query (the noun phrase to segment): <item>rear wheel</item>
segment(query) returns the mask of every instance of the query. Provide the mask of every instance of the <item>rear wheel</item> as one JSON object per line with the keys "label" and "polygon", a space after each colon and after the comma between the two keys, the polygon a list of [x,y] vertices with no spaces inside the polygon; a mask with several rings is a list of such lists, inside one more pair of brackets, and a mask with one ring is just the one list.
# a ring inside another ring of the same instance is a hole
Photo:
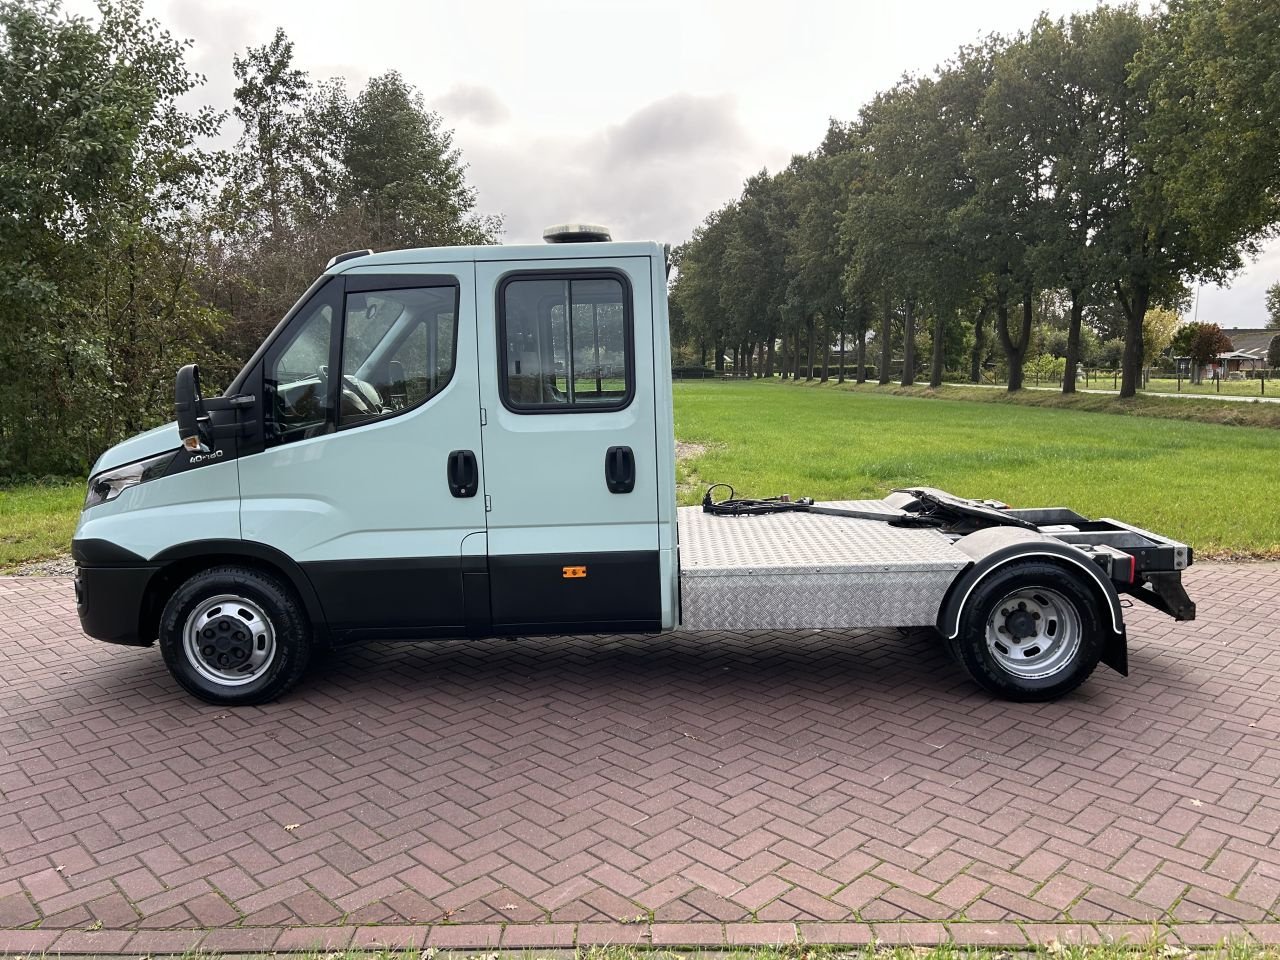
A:
{"label": "rear wheel", "polygon": [[197,573],[178,587],[163,610],[159,626],[159,645],[170,672],[185,689],[207,702],[228,705],[261,704],[279,697],[300,679],[311,657],[312,629],[304,611],[289,587],[271,575],[249,567],[220,566]]}
{"label": "rear wheel", "polygon": [[1043,701],[1057,698],[1080,686],[1094,671],[1102,654],[1105,625],[1093,590],[1075,574],[1056,564],[1034,561],[1006,565],[979,582],[962,610],[958,636],[951,642],[953,653],[979,685],[998,696],[1017,701]]}

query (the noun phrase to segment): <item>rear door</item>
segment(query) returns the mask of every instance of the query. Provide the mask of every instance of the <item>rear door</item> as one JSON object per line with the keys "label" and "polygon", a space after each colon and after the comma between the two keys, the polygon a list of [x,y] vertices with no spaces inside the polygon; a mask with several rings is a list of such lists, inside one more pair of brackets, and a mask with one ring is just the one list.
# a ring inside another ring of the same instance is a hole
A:
{"label": "rear door", "polygon": [[483,428],[484,484],[491,503],[487,519],[491,611],[495,632],[510,634],[658,629],[661,621],[658,549],[658,502],[653,363],[651,264],[647,257],[531,262],[477,262],[476,269],[480,396],[487,423]]}
{"label": "rear door", "polygon": [[338,632],[369,636],[421,637],[462,634],[469,620],[463,573],[467,563],[483,569],[485,521],[476,356],[474,269],[469,262],[354,270],[328,280],[268,349],[257,375],[265,430],[258,451],[240,459],[242,537],[280,551],[299,563],[316,587],[331,627]]}

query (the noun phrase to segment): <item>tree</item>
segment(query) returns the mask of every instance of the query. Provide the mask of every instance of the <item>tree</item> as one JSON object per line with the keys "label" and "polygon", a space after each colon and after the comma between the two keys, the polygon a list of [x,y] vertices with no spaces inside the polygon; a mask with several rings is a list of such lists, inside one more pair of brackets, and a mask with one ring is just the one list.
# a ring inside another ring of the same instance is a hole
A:
{"label": "tree", "polygon": [[422,95],[393,70],[370,80],[351,105],[342,156],[343,168],[340,203],[344,203],[373,247],[384,248],[492,243],[501,230],[501,219],[475,215],[476,192],[465,182],[466,167],[439,115],[426,109]]}
{"label": "tree", "polygon": [[232,185],[223,194],[233,203],[239,231],[259,225],[277,240],[288,225],[301,190],[301,168],[308,158],[302,109],[308,89],[306,73],[293,65],[293,44],[279,27],[270,43],[246,49],[245,56],[233,55],[233,70],[236,80],[234,115],[244,127],[237,145]]}
{"label": "tree", "polygon": [[855,142],[859,157],[859,177],[852,186],[840,234],[849,263],[845,288],[856,287],[875,295],[879,307],[880,383],[889,383],[892,334],[900,319],[903,348],[902,385],[913,385],[916,372],[917,322],[927,310],[933,315],[931,382],[940,384],[946,343],[947,322],[967,297],[972,278],[965,261],[964,240],[953,224],[952,213],[966,194],[971,181],[963,167],[962,149],[965,132],[955,120],[967,90],[964,69],[948,69],[932,77],[902,80],[893,90],[879,95],[861,111]]}
{"label": "tree", "polygon": [[1259,119],[1280,114],[1280,89],[1274,81],[1280,64],[1280,20],[1273,5],[1251,0],[1174,0],[1164,14],[1145,18],[1132,8],[1114,10],[1113,48],[1129,59],[1125,96],[1115,99],[1116,135],[1112,158],[1105,171],[1112,181],[1112,200],[1099,236],[1117,269],[1116,297],[1127,317],[1122,396],[1134,395],[1142,365],[1141,323],[1150,304],[1170,301],[1188,278],[1221,282],[1242,265],[1244,253],[1256,252],[1262,235],[1280,218],[1280,131]]}
{"label": "tree", "polygon": [[1143,348],[1145,358],[1154,358],[1168,349],[1182,321],[1176,311],[1157,307],[1148,310],[1143,322]]}
{"label": "tree", "polygon": [[1029,252],[1033,271],[1043,285],[1064,291],[1068,306],[1062,392],[1075,392],[1077,364],[1083,359],[1083,321],[1086,310],[1105,300],[1109,269],[1097,237],[1107,201],[1105,171],[1114,137],[1113,118],[1108,106],[1126,86],[1126,61],[1115,54],[1111,40],[1115,30],[1112,11],[1102,8],[1055,21],[1042,15],[1006,56],[1017,57],[1018,71],[1002,71],[1009,111],[1019,117],[1013,129],[1017,141],[1031,147],[1046,175],[1039,189],[1043,192],[1038,240]]}
{"label": "tree", "polygon": [[1267,329],[1280,329],[1280,281],[1268,287],[1266,293],[1266,306],[1268,314]]}
{"label": "tree", "polygon": [[[1028,41],[1024,35],[1010,42],[994,37],[985,48],[972,51],[969,57],[986,66],[988,78],[966,149],[966,163],[976,184],[972,197],[961,207],[960,216],[969,249],[976,251],[978,269],[991,280],[995,332],[1008,364],[1008,388],[1011,393],[1022,388],[1024,363],[1030,347],[1035,297],[1043,284],[1034,250],[1044,239],[1051,195],[1040,139],[1028,129],[1029,116],[1022,99],[1031,94]],[[1021,309],[1017,327],[1010,327],[1011,307]]]}
{"label": "tree", "polygon": [[[830,342],[838,338],[842,345],[851,313],[844,284],[839,229],[846,197],[845,185],[850,174],[852,153],[842,152],[835,145],[841,137],[841,130],[830,131],[823,147],[807,157],[792,162],[788,202],[795,214],[787,245],[787,269],[791,277],[788,288],[788,301],[806,304],[809,314],[822,317],[823,367],[825,379]],[[838,379],[844,380],[844,357],[842,352]],[[771,374],[771,364],[765,375]]]}
{"label": "tree", "polygon": [[975,193],[975,181],[965,162],[965,146],[975,130],[980,102],[989,81],[985,61],[966,51],[918,86],[915,98],[914,134],[911,143],[912,161],[897,175],[914,208],[912,218],[916,231],[921,272],[917,286],[932,315],[930,373],[930,388],[940,388],[951,345],[958,347],[962,313],[972,306],[981,286],[976,274],[974,253],[956,222],[956,213]]}
{"label": "tree", "polygon": [[1280,334],[1270,339],[1267,355],[1267,360],[1268,364],[1273,370],[1280,369]]}
{"label": "tree", "polygon": [[1259,242],[1280,219],[1280,126],[1272,121],[1280,112],[1280,8],[1264,0],[1171,0],[1165,13],[1148,19],[1151,29],[1135,60],[1132,86],[1148,98],[1151,111],[1140,153],[1162,184],[1165,197],[1181,224],[1193,234],[1200,261],[1213,272],[1228,272],[1239,265],[1232,252],[1258,253]]}
{"label": "tree", "polygon": [[[772,376],[775,339],[787,316],[786,307],[789,301],[789,276],[786,268],[789,257],[789,242],[794,229],[794,207],[791,201],[791,182],[796,176],[791,168],[773,177],[764,169],[746,180],[726,244],[724,268],[721,278],[721,301],[729,315],[745,373],[753,372],[747,366],[759,347],[761,365],[757,372]],[[799,329],[813,323],[814,310],[808,301],[798,300],[792,304],[797,322],[791,326],[798,338]],[[792,359],[800,356],[798,346]]]}
{"label": "tree", "polygon": [[475,215],[475,191],[466,183],[465,166],[439,116],[425,109],[421,95],[393,72],[375,78],[353,99],[340,79],[316,84],[293,63],[293,43],[278,29],[270,43],[250,49],[233,60],[237,81],[234,114],[242,126],[217,216],[218,238],[206,258],[218,264],[208,298],[235,317],[225,336],[229,354],[242,363],[329,259],[337,252],[365,247],[376,249],[493,242],[501,229],[500,219]]}
{"label": "tree", "polygon": [[210,213],[218,232],[205,257],[218,268],[210,272],[214,282],[204,295],[235,317],[224,336],[231,369],[244,362],[334,250],[329,225],[334,215],[331,193],[322,197],[316,194],[315,183],[331,176],[334,163],[310,111],[316,95],[305,72],[293,65],[294,45],[279,28],[270,42],[232,57],[236,85],[232,112],[242,129],[229,159],[229,174],[223,186],[217,210]]}
{"label": "tree", "polygon": [[688,335],[699,344],[700,352],[704,355],[709,348],[713,350],[716,373],[724,373],[724,352],[727,330],[726,314],[721,299],[726,246],[737,211],[736,204],[731,204],[708,215],[687,243],[681,246],[679,262],[671,296],[683,316]]}
{"label": "tree", "polygon": [[1203,368],[1224,353],[1230,352],[1233,348],[1232,342],[1217,324],[1193,322],[1182,326],[1178,331],[1173,340],[1175,351],[1181,355],[1184,350],[1192,364],[1192,382],[1197,383],[1201,382]]}
{"label": "tree", "polygon": [[221,117],[208,108],[189,112],[179,104],[200,83],[183,62],[186,46],[142,15],[138,0],[105,0],[97,20],[62,15],[55,4],[0,4],[0,190],[7,214],[0,219],[0,472],[83,472],[106,444],[168,417],[173,367],[199,356],[217,355],[211,339],[221,319],[197,294],[203,229],[192,203],[211,191],[216,158],[191,145],[215,134]]}

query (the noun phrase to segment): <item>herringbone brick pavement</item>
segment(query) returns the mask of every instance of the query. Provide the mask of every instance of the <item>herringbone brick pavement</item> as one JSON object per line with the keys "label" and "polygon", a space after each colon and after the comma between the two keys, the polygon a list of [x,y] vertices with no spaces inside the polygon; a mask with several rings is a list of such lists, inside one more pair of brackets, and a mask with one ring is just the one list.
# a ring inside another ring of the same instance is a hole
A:
{"label": "herringbone brick pavement", "polygon": [[892,920],[952,922],[952,932],[1014,921],[1095,923],[1217,922],[1274,936],[1280,890],[1280,564],[1199,565],[1187,577],[1201,619],[1180,625],[1142,607],[1129,610],[1131,677],[1101,669],[1078,693],[1051,705],[993,702],[957,672],[930,631],[564,638],[358,647],[330,656],[283,703],[236,710],[201,705],[170,682],[156,651],[110,647],[80,635],[68,580],[0,578],[0,932],[0,949],[84,949],[88,930],[101,927],[94,950],[186,948],[190,930],[216,928],[203,947],[238,951],[302,945],[304,936],[393,941],[434,922],[433,943],[562,945],[584,937],[682,942],[742,942],[743,930],[857,941],[863,926],[823,927],[825,921],[854,921],[889,939]]}

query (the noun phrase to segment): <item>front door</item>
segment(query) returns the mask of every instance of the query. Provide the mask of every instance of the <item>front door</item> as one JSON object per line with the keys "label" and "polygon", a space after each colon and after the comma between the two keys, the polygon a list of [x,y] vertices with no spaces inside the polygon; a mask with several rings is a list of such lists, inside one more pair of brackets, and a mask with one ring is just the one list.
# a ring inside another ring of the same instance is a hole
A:
{"label": "front door", "polygon": [[486,492],[489,496],[488,545],[492,619],[495,632],[510,634],[658,629],[661,620],[658,553],[658,498],[653,359],[651,270],[648,257],[557,261],[476,263],[480,396],[487,420],[483,433]]}
{"label": "front door", "polygon": [[260,451],[240,458],[242,537],[282,551],[300,564],[317,589],[329,624],[338,634],[407,637],[458,635],[466,630],[468,603],[464,593],[464,565],[475,562],[483,570],[485,518],[477,376],[474,270],[470,262],[353,269],[326,282],[268,349],[257,381],[265,430]]}

